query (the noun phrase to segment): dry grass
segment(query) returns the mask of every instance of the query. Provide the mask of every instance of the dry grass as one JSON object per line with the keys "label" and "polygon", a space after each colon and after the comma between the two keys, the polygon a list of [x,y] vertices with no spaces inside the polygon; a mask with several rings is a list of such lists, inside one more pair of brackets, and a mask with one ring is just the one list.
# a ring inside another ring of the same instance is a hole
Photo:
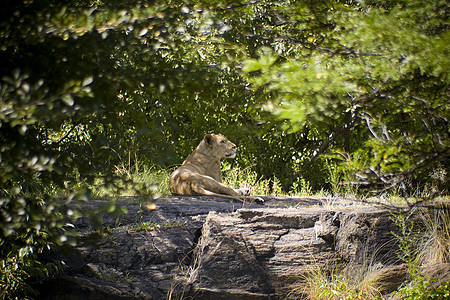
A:
{"label": "dry grass", "polygon": [[316,265],[312,265],[310,270],[299,281],[286,298],[291,299],[305,300],[310,299],[320,300],[363,299],[380,299],[381,295],[380,288],[380,282],[385,274],[381,264],[372,265],[371,260],[367,259],[363,264],[356,274],[345,269],[343,265],[331,259],[328,264],[320,266]]}
{"label": "dry grass", "polygon": [[450,202],[444,201],[438,203],[431,207],[421,209],[419,216],[425,229],[420,236],[420,244],[417,259],[420,265],[440,263],[450,263]]}
{"label": "dry grass", "polygon": [[361,281],[351,276],[346,276],[345,273],[336,268],[329,271],[321,269],[316,270],[312,270],[306,277],[306,283],[302,291],[302,296],[296,299],[336,300],[347,299],[379,299],[381,294],[377,287],[377,274],[376,270],[367,270],[366,276],[363,277]]}

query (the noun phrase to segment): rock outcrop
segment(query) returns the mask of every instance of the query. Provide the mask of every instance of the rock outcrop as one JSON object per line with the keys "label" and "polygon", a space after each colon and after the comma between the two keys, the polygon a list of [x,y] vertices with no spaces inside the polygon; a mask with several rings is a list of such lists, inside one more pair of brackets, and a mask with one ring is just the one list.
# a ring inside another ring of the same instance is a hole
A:
{"label": "rock outcrop", "polygon": [[[94,232],[88,219],[80,219],[76,225],[82,237],[80,244],[70,256],[62,258],[67,266],[65,272],[37,286],[41,299],[268,299],[284,299],[290,295],[300,296],[307,275],[316,269],[331,270],[338,262],[353,276],[363,276],[369,266],[377,266],[378,270],[399,265],[396,242],[391,233],[397,229],[387,210],[369,206],[356,206],[346,201],[336,206],[323,205],[322,201],[314,199],[286,198],[266,198],[266,205],[236,203],[225,199],[206,197],[165,197],[158,200],[156,210],[142,211],[139,204],[124,200],[119,203],[127,209],[128,213],[117,218],[107,215],[103,216],[103,232]],[[88,204],[92,208],[102,205],[103,201],[93,201]]]}

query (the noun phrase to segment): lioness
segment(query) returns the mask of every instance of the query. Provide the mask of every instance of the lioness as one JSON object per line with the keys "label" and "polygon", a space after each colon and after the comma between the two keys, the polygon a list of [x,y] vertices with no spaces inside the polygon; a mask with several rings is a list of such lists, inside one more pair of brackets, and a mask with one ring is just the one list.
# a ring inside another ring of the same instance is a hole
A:
{"label": "lioness", "polygon": [[206,134],[203,139],[191,155],[188,156],[179,168],[172,173],[169,180],[170,189],[172,194],[181,196],[196,195],[218,196],[242,201],[247,199],[262,203],[264,200],[258,197],[249,197],[249,189],[245,188],[239,189],[234,189],[222,184],[221,168],[220,161],[221,157],[234,158],[236,155],[236,145],[226,139],[224,136],[215,134]]}

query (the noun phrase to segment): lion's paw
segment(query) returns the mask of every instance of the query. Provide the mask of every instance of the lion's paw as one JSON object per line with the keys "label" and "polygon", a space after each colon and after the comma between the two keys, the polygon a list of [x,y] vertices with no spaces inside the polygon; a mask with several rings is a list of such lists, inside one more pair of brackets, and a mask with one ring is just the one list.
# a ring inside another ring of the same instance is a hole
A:
{"label": "lion's paw", "polygon": [[258,204],[264,205],[265,204],[265,200],[263,198],[259,197],[254,197],[254,202]]}
{"label": "lion's paw", "polygon": [[237,189],[233,189],[240,195],[245,196],[249,196],[250,194],[250,189],[248,188],[241,188]]}

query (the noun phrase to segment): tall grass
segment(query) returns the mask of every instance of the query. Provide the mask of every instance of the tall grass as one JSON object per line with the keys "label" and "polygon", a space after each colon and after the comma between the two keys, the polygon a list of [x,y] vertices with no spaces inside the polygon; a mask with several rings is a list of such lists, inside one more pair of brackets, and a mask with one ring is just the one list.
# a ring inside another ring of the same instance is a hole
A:
{"label": "tall grass", "polygon": [[290,190],[289,195],[294,196],[308,197],[312,195],[312,188],[308,181],[303,178],[304,177],[300,177],[295,181],[294,181],[292,185]]}
{"label": "tall grass", "polygon": [[[170,194],[169,181],[169,177],[170,175],[169,170],[160,167],[154,166],[149,166],[145,164],[138,160],[135,160],[133,164],[124,165],[124,164],[116,166],[116,171],[118,175],[125,176],[131,184],[135,184],[149,188],[153,194],[160,196],[168,195]],[[122,196],[133,196],[135,191],[131,188],[123,190]]]}
{"label": "tall grass", "polygon": [[262,179],[258,177],[257,173],[249,168],[242,169],[237,167],[232,167],[228,164],[224,164],[222,169],[223,175],[224,173],[223,180],[224,184],[233,188],[249,188],[252,195],[269,196],[280,196],[287,195],[282,189],[281,183],[275,176],[270,179]]}
{"label": "tall grass", "polygon": [[330,185],[330,190],[331,194],[335,197],[345,197],[349,198],[357,196],[359,190],[358,185],[352,183],[353,174],[351,174],[343,168],[336,163],[329,159],[325,159],[325,171],[328,176],[328,182]]}
{"label": "tall grass", "polygon": [[[328,178],[329,188],[323,188],[319,191],[314,191],[309,182],[301,176],[296,179],[288,189],[283,189],[279,179],[275,176],[271,178],[260,178],[257,173],[249,167],[245,168],[233,167],[225,161],[222,167],[223,183],[233,188],[249,188],[252,195],[275,196],[323,197],[330,198],[336,197],[355,198],[360,198],[371,201],[393,204],[405,204],[404,199],[397,194],[395,190],[381,194],[361,194],[357,186],[345,183],[350,181],[350,176],[343,171],[334,163],[330,160],[326,160],[324,172],[328,173]],[[148,189],[151,193],[163,196],[170,195],[169,180],[171,169],[148,165],[138,158],[130,155],[127,160],[115,166],[117,175],[126,179],[126,185],[114,190],[107,186],[99,179],[91,188],[94,192],[94,196],[98,197],[115,195],[124,196],[131,196],[136,195],[136,189]],[[423,199],[424,194],[428,195],[430,190],[436,191],[436,188],[427,186],[425,190],[421,192],[417,190],[412,194],[416,196],[420,195],[420,199],[412,199],[414,202]],[[444,196],[440,198],[447,199],[449,197]]]}
{"label": "tall grass", "polygon": [[425,228],[419,238],[420,246],[417,255],[418,264],[420,264],[450,263],[450,203],[441,202],[430,208],[422,208],[419,214],[422,223]]}
{"label": "tall grass", "polygon": [[[351,274],[344,270],[344,266],[335,260],[330,261],[327,265],[320,267],[312,266],[310,270],[303,278],[304,282],[302,289],[301,297],[289,297],[296,299],[340,300],[343,299],[380,299],[381,293],[378,287],[378,277],[381,266],[380,264],[373,264],[369,258],[365,258],[357,274]],[[291,296],[296,294],[294,291]]]}
{"label": "tall grass", "polygon": [[92,193],[92,198],[139,196],[151,196],[151,197],[168,195],[170,194],[169,181],[170,170],[158,166],[148,165],[134,155],[133,159],[130,154],[127,161],[123,161],[119,164],[115,166],[115,172],[118,178],[113,182],[106,182],[100,177],[93,182],[95,183],[87,185],[88,186],[83,185],[78,188],[82,189],[89,189]]}

